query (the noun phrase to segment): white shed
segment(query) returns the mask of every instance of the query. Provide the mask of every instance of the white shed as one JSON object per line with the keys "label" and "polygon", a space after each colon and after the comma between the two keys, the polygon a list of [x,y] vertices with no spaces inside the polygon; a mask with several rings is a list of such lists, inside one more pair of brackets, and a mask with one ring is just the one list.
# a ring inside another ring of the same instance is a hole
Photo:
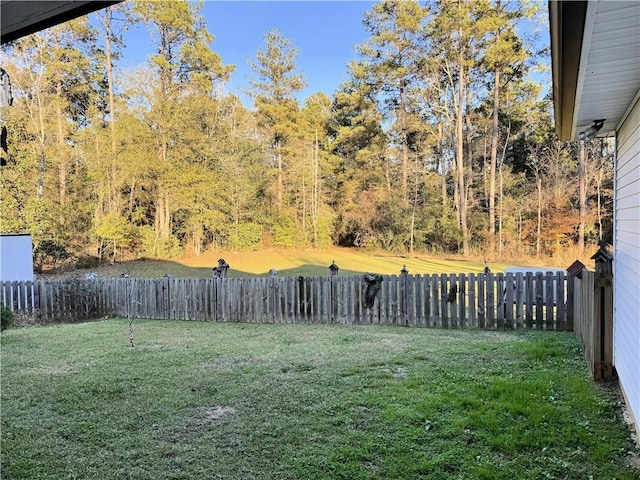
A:
{"label": "white shed", "polygon": [[614,320],[613,358],[620,385],[638,431],[640,419],[640,1],[600,1],[549,1],[552,55],[554,102],[557,133],[562,140],[575,139],[597,120],[606,119],[599,134],[616,136],[614,218]]}
{"label": "white shed", "polygon": [[2,233],[0,236],[0,281],[34,281],[34,275],[32,245],[32,239],[30,234],[10,234]]}

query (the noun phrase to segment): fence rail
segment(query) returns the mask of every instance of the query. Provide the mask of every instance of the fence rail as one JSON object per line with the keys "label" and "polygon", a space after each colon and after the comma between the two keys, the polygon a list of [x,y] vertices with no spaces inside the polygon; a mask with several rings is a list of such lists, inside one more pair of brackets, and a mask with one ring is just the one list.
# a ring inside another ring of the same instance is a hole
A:
{"label": "fence rail", "polygon": [[573,323],[572,288],[567,288],[564,272],[546,273],[395,275],[377,277],[380,282],[367,282],[364,276],[226,278],[192,279],[164,278],[155,279],[113,278],[73,281],[2,282],[1,301],[12,310],[38,316],[43,321],[76,321],[105,316],[130,316],[138,318],[212,321],[221,322],[373,324],[450,328],[573,330]]}

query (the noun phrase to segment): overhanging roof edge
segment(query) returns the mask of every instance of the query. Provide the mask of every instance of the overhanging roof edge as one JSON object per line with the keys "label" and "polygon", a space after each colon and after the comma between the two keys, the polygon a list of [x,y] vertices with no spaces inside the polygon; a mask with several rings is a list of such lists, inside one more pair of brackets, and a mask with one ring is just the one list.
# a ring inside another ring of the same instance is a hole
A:
{"label": "overhanging roof edge", "polygon": [[587,7],[587,1],[548,1],[551,43],[554,113],[557,135],[562,140],[570,140],[573,129],[573,122],[581,54]]}
{"label": "overhanging roof edge", "polygon": [[105,0],[79,1],[59,2],[67,5],[64,8],[49,15],[40,16],[34,15],[31,21],[22,24],[12,25],[10,21],[10,16],[7,11],[22,3],[28,9],[38,9],[38,4],[47,4],[51,5],[54,2],[19,1],[20,2],[0,2],[2,21],[3,25],[0,32],[0,43],[4,44],[36,32],[110,6],[121,2],[124,0]]}

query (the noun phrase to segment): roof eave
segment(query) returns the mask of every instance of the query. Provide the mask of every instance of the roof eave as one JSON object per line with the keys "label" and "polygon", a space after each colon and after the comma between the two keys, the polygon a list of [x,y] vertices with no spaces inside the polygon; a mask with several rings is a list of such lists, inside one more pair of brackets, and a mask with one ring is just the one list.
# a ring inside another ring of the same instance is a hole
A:
{"label": "roof eave", "polygon": [[[2,26],[0,36],[0,43],[4,44],[36,32],[110,6],[121,2],[124,0],[97,0],[85,1],[75,0],[77,1],[22,1],[2,2]],[[29,12],[33,11],[34,15],[19,23],[13,24],[9,21],[22,9]],[[51,13],[38,15],[44,4]],[[58,8],[52,8],[52,4],[59,4]]]}
{"label": "roof eave", "polygon": [[588,1],[550,1],[548,6],[550,23],[553,89],[554,112],[557,136],[563,141],[570,140],[572,135],[574,113],[585,22]]}

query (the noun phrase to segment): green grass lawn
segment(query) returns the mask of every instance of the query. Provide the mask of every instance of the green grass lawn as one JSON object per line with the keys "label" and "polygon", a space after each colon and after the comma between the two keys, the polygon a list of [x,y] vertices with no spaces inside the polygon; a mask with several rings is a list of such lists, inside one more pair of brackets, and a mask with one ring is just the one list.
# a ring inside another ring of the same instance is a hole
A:
{"label": "green grass lawn", "polygon": [[629,429],[622,423],[619,400],[611,390],[590,382],[574,334],[551,332],[493,332],[306,325],[269,325],[147,321],[135,322],[136,349],[129,348],[126,320],[117,319],[94,323],[7,330],[1,336],[1,479],[7,479],[379,479],[638,479],[638,472],[627,465],[632,446]]}

